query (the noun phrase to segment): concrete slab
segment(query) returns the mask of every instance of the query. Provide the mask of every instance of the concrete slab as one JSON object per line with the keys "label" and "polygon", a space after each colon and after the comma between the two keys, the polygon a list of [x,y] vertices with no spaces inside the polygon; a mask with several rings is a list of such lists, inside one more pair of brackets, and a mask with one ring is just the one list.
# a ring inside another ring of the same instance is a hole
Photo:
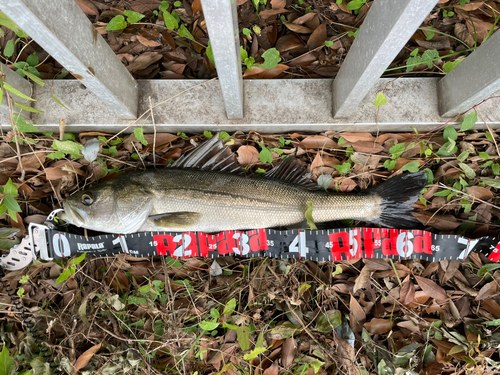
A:
{"label": "concrete slab", "polygon": [[[403,79],[380,79],[355,111],[346,119],[334,119],[332,115],[332,79],[304,80],[244,80],[245,119],[227,119],[224,103],[219,83],[215,81],[185,80],[138,80],[139,92],[139,115],[149,111],[149,95],[153,105],[168,100],[154,108],[154,115],[157,131],[174,133],[180,131],[185,132],[253,130],[266,133],[297,131],[309,131],[314,132],[330,130],[342,131],[397,132],[412,131],[411,126],[421,131],[431,130],[451,119],[439,116],[438,105],[438,78],[407,78]],[[126,132],[131,132],[134,126],[144,126],[145,132],[153,132],[152,120],[147,114],[137,121],[120,119],[78,81],[60,80],[46,82],[46,87],[38,89],[36,107],[46,112],[32,115],[35,126],[44,131],[58,131],[60,118],[65,118],[67,131],[78,132],[93,130],[115,133],[129,127]],[[500,112],[499,99],[493,99],[481,105],[481,112],[490,127],[500,127]],[[379,108],[377,122],[377,108],[373,108],[377,92],[383,91],[387,84],[385,95],[389,103]],[[69,108],[65,110],[51,98],[52,93]],[[9,125],[4,116],[0,121],[4,125]],[[486,124],[478,122],[477,128],[484,128]],[[460,127],[459,122],[450,122],[454,126]]]}

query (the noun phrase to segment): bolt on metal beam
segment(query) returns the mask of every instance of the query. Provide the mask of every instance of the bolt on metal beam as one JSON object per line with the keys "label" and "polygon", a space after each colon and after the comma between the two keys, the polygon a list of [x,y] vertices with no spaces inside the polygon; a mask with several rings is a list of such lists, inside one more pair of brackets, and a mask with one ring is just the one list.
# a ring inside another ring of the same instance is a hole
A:
{"label": "bolt on metal beam", "polygon": [[73,1],[33,0],[0,0],[0,9],[13,21],[27,33],[43,48],[92,92],[120,117],[125,118],[136,118],[138,106],[138,88],[136,82],[105,41],[98,33],[77,4]]}
{"label": "bolt on metal beam", "polygon": [[438,82],[439,98],[439,110],[442,117],[454,117],[468,110],[475,105],[486,99],[500,90],[500,64],[498,63],[500,52],[500,33],[496,32],[469,56]]}
{"label": "bolt on metal beam", "polygon": [[354,112],[363,99],[421,24],[432,9],[438,0],[375,0],[372,5],[346,58],[340,70],[333,83],[334,118],[347,118]]}
{"label": "bolt on metal beam", "polygon": [[205,18],[216,67],[224,100],[226,112],[228,119],[232,119],[243,118],[243,85],[238,25],[236,4],[236,0],[202,0],[203,13]]}
{"label": "bolt on metal beam", "polygon": [[[17,90],[28,97],[32,97],[32,87],[30,83],[5,65],[0,62],[0,76],[2,76],[4,81]],[[5,96],[7,91],[3,88],[3,98],[2,102],[0,106],[0,112],[7,115],[10,115],[10,111],[8,101]],[[26,100],[19,97],[14,94],[9,92],[9,95],[13,95],[12,99],[16,102],[30,106],[32,102],[27,102]],[[24,118],[31,118],[31,112],[30,112],[24,110],[22,114]],[[17,107],[13,106],[13,114],[18,114],[22,111]]]}

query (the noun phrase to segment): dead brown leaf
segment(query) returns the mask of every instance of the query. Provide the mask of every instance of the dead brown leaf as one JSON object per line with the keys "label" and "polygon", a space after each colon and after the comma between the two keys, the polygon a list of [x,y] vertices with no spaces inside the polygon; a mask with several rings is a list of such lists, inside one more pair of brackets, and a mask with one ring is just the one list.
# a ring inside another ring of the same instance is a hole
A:
{"label": "dead brown leaf", "polygon": [[316,13],[312,12],[308,13],[306,13],[306,14],[294,20],[292,23],[298,25],[302,25],[307,22],[311,20],[315,17],[316,17]]}
{"label": "dead brown leaf", "polygon": [[409,305],[410,304],[414,301],[415,297],[415,288],[413,284],[410,279],[410,278],[409,274],[404,281],[400,293],[401,302],[405,305]]}
{"label": "dead brown leaf", "polygon": [[157,41],[150,40],[140,35],[136,35],[137,40],[143,45],[147,47],[151,47],[152,48],[161,46],[161,43],[155,42]]}
{"label": "dead brown leaf", "polygon": [[299,143],[306,148],[319,149],[333,149],[338,148],[338,146],[336,142],[329,138],[325,136],[317,135],[313,136],[309,136],[304,139]]}
{"label": "dead brown leaf", "polygon": [[239,163],[239,164],[244,165],[258,163],[259,161],[259,151],[253,146],[252,146],[245,145],[240,147],[237,151],[238,155],[237,159]]}
{"label": "dead brown leaf", "polygon": [[375,154],[381,152],[385,150],[383,146],[382,146],[377,143],[370,141],[372,142],[363,141],[360,141],[352,143],[352,146],[355,151],[360,152],[371,154]]}
{"label": "dead brown leaf", "polygon": [[326,24],[324,23],[314,30],[314,31],[309,38],[307,42],[308,46],[311,50],[324,45],[324,43],[327,39],[327,31]]}
{"label": "dead brown leaf", "polygon": [[283,23],[290,31],[302,34],[309,34],[313,32],[313,30],[312,30],[307,27],[303,26],[288,22],[283,22]]}
{"label": "dead brown leaf", "polygon": [[[304,46],[304,42],[295,34],[286,34],[278,39],[276,43],[276,48],[279,52],[283,52],[292,50]],[[314,62],[317,58],[315,57],[310,54],[305,56],[312,56]]]}
{"label": "dead brown leaf", "polygon": [[134,0],[136,1],[130,2],[130,5],[133,11],[140,13],[144,13],[152,11],[158,9],[161,3],[161,0]]}
{"label": "dead brown leaf", "polygon": [[369,332],[373,334],[383,334],[389,332],[391,329],[391,319],[386,319],[374,318],[370,321],[364,324],[364,328]]}
{"label": "dead brown leaf", "polygon": [[98,344],[93,346],[89,349],[84,352],[77,360],[74,366],[74,369],[73,374],[75,374],[84,367],[86,366],[95,353],[100,350],[102,342]]}
{"label": "dead brown leaf", "polygon": [[[193,14],[196,15],[199,11],[201,14],[202,10],[201,0],[194,0],[191,6]],[[240,5],[239,3],[238,5]]]}
{"label": "dead brown leaf", "polygon": [[420,276],[414,275],[415,278],[418,284],[425,293],[432,298],[436,299],[438,301],[443,301],[449,298],[444,289],[431,280]]}
{"label": "dead brown leaf", "polygon": [[285,369],[292,365],[295,358],[295,356],[297,348],[297,344],[294,338],[292,337],[285,339],[285,342],[283,343],[283,347],[281,355],[282,361],[282,365]]}
{"label": "dead brown leaf", "polygon": [[363,133],[343,132],[345,133],[340,133],[340,136],[349,142],[355,143],[356,142],[374,142],[375,140],[374,136],[370,133]]}
{"label": "dead brown leaf", "polygon": [[366,315],[364,310],[355,297],[351,294],[350,303],[350,326],[353,331],[358,333],[362,331],[362,326],[366,320]]}
{"label": "dead brown leaf", "polygon": [[467,187],[467,193],[476,198],[486,201],[493,198],[493,194],[490,189],[483,187],[477,186],[473,186],[471,187]]}
{"label": "dead brown leaf", "polygon": [[144,69],[148,67],[152,64],[160,60],[163,56],[162,54],[155,52],[145,52],[140,55],[131,63],[127,66],[128,71],[131,72],[135,72]]}
{"label": "dead brown leaf", "polygon": [[366,289],[370,288],[371,282],[371,277],[370,279],[371,273],[372,271],[367,267],[363,267],[358,277],[356,278],[355,283],[353,289],[353,294],[356,294],[357,291],[361,289]]}
{"label": "dead brown leaf", "polygon": [[286,65],[282,64],[278,64],[276,68],[272,69],[265,69],[253,66],[252,70],[248,69],[244,72],[243,78],[264,79],[270,79],[274,78],[278,76],[290,67]]}
{"label": "dead brown leaf", "polygon": [[478,294],[475,299],[476,301],[480,301],[488,299],[496,296],[500,293],[498,290],[497,281],[494,280],[486,284],[480,289]]}
{"label": "dead brown leaf", "polygon": [[412,215],[417,219],[423,224],[427,226],[431,226],[437,229],[445,231],[454,229],[460,226],[460,222],[458,222],[455,216],[449,215],[434,214],[427,212],[416,212]]}
{"label": "dead brown leaf", "polygon": [[282,8],[280,9],[275,9],[265,10],[259,13],[259,16],[264,19],[267,19],[273,16],[284,13],[288,13],[292,11]]}
{"label": "dead brown leaf", "polygon": [[88,0],[76,0],[77,4],[86,15],[97,16],[99,15],[99,12],[95,5],[90,1]]}

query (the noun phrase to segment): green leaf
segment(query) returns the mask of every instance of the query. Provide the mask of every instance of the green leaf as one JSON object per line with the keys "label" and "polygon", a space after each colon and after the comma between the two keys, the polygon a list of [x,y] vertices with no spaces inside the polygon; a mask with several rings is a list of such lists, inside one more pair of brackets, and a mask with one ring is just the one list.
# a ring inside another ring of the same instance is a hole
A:
{"label": "green leaf", "polygon": [[22,117],[18,115],[14,115],[14,120],[18,131],[25,133],[40,132],[40,130],[31,124],[26,123],[26,122]]}
{"label": "green leaf", "polygon": [[486,184],[486,185],[491,186],[495,188],[500,189],[500,180],[493,179],[487,178],[481,178],[481,181]]}
{"label": "green leaf", "polygon": [[490,326],[500,326],[500,319],[496,319],[491,321],[485,322],[482,323],[482,324]]}
{"label": "green leaf", "polygon": [[481,267],[478,272],[477,274],[478,276],[482,276],[489,272],[494,270],[500,268],[500,263],[490,263],[492,264],[487,264]]}
{"label": "green leaf", "polygon": [[124,12],[125,16],[127,16],[127,22],[130,24],[132,24],[136,23],[145,17],[143,14],[134,11],[126,10]]}
{"label": "green leaf", "polygon": [[36,100],[31,98],[14,88],[10,85],[4,81],[3,86],[6,90],[19,97],[26,100],[32,101],[36,101]]}
{"label": "green leaf", "polygon": [[383,166],[390,171],[394,169],[397,162],[397,159],[391,160],[393,159],[388,159],[384,162]]}
{"label": "green leaf", "polygon": [[451,190],[447,189],[439,192],[435,192],[434,195],[435,196],[448,196],[451,192]]}
{"label": "green leaf", "polygon": [[65,153],[61,151],[58,151],[51,153],[45,156],[48,158],[53,160],[57,159],[61,159],[65,157]]}
{"label": "green leaf", "polygon": [[202,330],[209,331],[215,330],[219,325],[219,323],[218,322],[206,321],[207,320],[200,322],[199,326]]}
{"label": "green leaf", "polygon": [[458,136],[456,131],[453,127],[449,126],[447,126],[444,130],[443,137],[448,140],[453,139],[451,140],[456,140]]}
{"label": "green leaf", "polygon": [[181,1],[177,1],[175,2],[174,3],[175,8],[176,7],[180,7],[182,5]]}
{"label": "green leaf", "polygon": [[449,73],[457,66],[463,61],[466,59],[464,58],[454,61],[446,62],[443,66],[443,71],[447,74]]}
{"label": "green leaf", "polygon": [[228,302],[224,308],[223,313],[224,314],[231,314],[235,311],[236,305],[236,299],[234,298]]}
{"label": "green leaf", "polygon": [[171,14],[169,12],[165,10],[163,13],[163,14],[165,25],[169,30],[175,30],[179,27],[177,19]]}
{"label": "green leaf", "polygon": [[112,18],[104,30],[108,31],[124,30],[127,26],[124,16],[120,15],[116,15],[113,19]]}
{"label": "green leaf", "polygon": [[71,264],[75,265],[80,263],[85,259],[86,255],[86,253],[81,254],[79,257],[76,258],[71,260]]}
{"label": "green leaf", "polygon": [[244,62],[248,69],[252,70],[252,66],[254,65],[255,61],[256,60],[252,57],[249,57],[244,60]]}
{"label": "green leaf", "polygon": [[39,59],[36,53],[32,53],[34,54],[29,55],[26,61],[30,66],[34,67],[39,64]]}
{"label": "green leaf", "polygon": [[4,55],[9,58],[13,55],[14,51],[14,42],[11,38],[10,40],[8,40],[4,49]]}
{"label": "green leaf", "polygon": [[414,173],[418,172],[420,165],[421,164],[417,161],[413,161],[404,165],[400,170],[401,172],[406,171],[410,171],[408,172]]}
{"label": "green leaf", "polygon": [[213,53],[210,41],[209,40],[206,50],[206,55],[215,67],[216,65],[214,59]]}
{"label": "green leaf", "polygon": [[382,92],[377,93],[377,94],[375,102],[373,106],[375,108],[385,105],[387,102],[387,100],[383,92]]}
{"label": "green leaf", "polygon": [[57,284],[59,284],[63,282],[69,278],[71,274],[70,268],[69,267],[57,278],[56,283]]}
{"label": "green leaf", "polygon": [[341,274],[343,271],[341,266],[340,265],[336,265],[335,271],[333,272],[332,273],[332,277],[336,277],[334,276]]}
{"label": "green leaf", "polygon": [[227,132],[223,131],[219,133],[219,139],[221,139],[225,141],[231,140],[230,139],[231,137],[230,136]]}
{"label": "green leaf", "polygon": [[168,9],[170,5],[168,1],[162,1],[159,7],[159,10],[163,12],[166,12]]}
{"label": "green leaf", "polygon": [[255,66],[266,69],[273,69],[277,67],[277,65],[281,60],[280,54],[278,50],[276,48],[272,48],[265,51],[262,55],[263,59],[264,58],[265,62],[262,64],[255,65]]}
{"label": "green leaf", "polygon": [[342,174],[346,174],[350,171],[351,167],[351,163],[347,162],[340,165],[333,165],[334,168]]}
{"label": "green leaf", "polygon": [[43,113],[44,111],[39,110],[30,106],[15,102],[14,105],[14,106],[23,110],[25,110],[29,112],[38,113]]}
{"label": "green leaf", "polygon": [[240,345],[241,350],[245,351],[249,349],[250,348],[249,333],[249,327],[246,326],[236,327],[237,335],[237,340]]}
{"label": "green leaf", "polygon": [[352,10],[356,11],[360,9],[366,2],[368,0],[352,0],[352,1],[345,5],[348,10]]}
{"label": "green leaf", "polygon": [[64,141],[54,140],[52,147],[56,150],[62,151],[66,154],[75,155],[79,155],[81,150],[83,150],[84,146],[75,142],[71,141]]}
{"label": "green leaf", "polygon": [[317,230],[317,228],[314,222],[313,213],[313,203],[312,201],[308,201],[308,206],[305,212],[305,216],[308,225],[311,230]]}
{"label": "green leaf", "polygon": [[435,49],[431,50],[426,50],[422,55],[422,63],[428,67],[428,68],[432,68],[433,64],[433,61],[440,59],[440,56],[437,50]]}
{"label": "green leaf", "polygon": [[316,330],[325,333],[332,332],[336,328],[341,325],[342,321],[341,320],[341,312],[336,310],[332,310],[320,315],[316,320]]}
{"label": "green leaf", "polygon": [[195,39],[194,37],[185,26],[186,25],[182,24],[181,25],[178,31],[179,36],[187,38],[193,41],[195,41]]}
{"label": "green leaf", "polygon": [[464,163],[459,162],[458,164],[459,166],[464,172],[468,178],[472,179],[476,177],[476,174],[474,170],[466,164]]}
{"label": "green leaf", "polygon": [[259,144],[262,149],[260,153],[259,154],[259,158],[262,163],[272,163],[273,159],[271,155],[271,151],[264,146],[265,145],[259,142]]}
{"label": "green leaf", "polygon": [[325,41],[324,44],[326,47],[330,47],[333,46],[334,42],[332,41]]}
{"label": "green leaf", "polygon": [[267,351],[267,348],[263,347],[257,347],[257,345],[256,344],[256,348],[249,353],[244,355],[244,360],[249,362],[256,358],[261,354]]}
{"label": "green leaf", "polygon": [[15,369],[15,363],[14,359],[10,356],[10,353],[6,345],[3,345],[2,351],[0,353],[0,375],[9,375],[13,373],[13,369]]}
{"label": "green leaf", "polygon": [[249,36],[251,34],[251,30],[247,28],[243,28],[242,32],[243,32],[244,35]]}
{"label": "green leaf", "polygon": [[477,117],[477,113],[475,112],[471,112],[473,113],[468,114],[464,119],[461,126],[460,131],[466,131],[472,128],[476,123],[478,118]]}
{"label": "green leaf", "polygon": [[427,36],[426,34],[426,40],[428,41],[432,39],[435,35],[434,29],[435,30],[433,26],[431,26],[429,30],[428,28],[426,31]]}
{"label": "green leaf", "polygon": [[240,50],[241,60],[244,61],[248,58],[248,54],[246,50],[241,46],[240,45]]}
{"label": "green leaf", "polygon": [[485,152],[479,152],[479,154],[478,154],[481,158],[486,160],[489,159],[490,159],[490,155]]}
{"label": "green leaf", "polygon": [[142,297],[139,297],[131,295],[128,298],[128,303],[131,304],[139,305],[142,304],[147,304],[147,299]]}
{"label": "green leaf", "polygon": [[[27,75],[32,81],[39,85],[43,87],[45,84],[45,82],[39,77],[35,74],[29,71],[25,70],[23,70],[23,73]],[[33,67],[32,69],[34,69]]]}
{"label": "green leaf", "polygon": [[54,101],[66,109],[69,109],[53,94],[52,93],[51,97]]}
{"label": "green leaf", "polygon": [[145,138],[143,132],[143,128],[141,127],[139,128],[135,128],[134,131],[134,135],[137,139],[139,141],[145,146],[149,145]]}
{"label": "green leaf", "polygon": [[12,182],[11,178],[9,178],[4,188],[3,194],[10,195],[8,196],[16,197],[18,194],[18,190],[16,185]]}
{"label": "green leaf", "polygon": [[220,314],[217,309],[212,308],[210,311],[210,313],[211,317],[215,320],[219,318],[220,318]]}
{"label": "green leaf", "polygon": [[257,174],[263,174],[267,172],[263,169],[261,168],[259,168],[254,172]]}
{"label": "green leaf", "polygon": [[8,210],[16,212],[20,212],[22,211],[18,203],[12,196],[8,195],[6,197],[5,195],[3,202],[5,206]]}
{"label": "green leaf", "polygon": [[318,372],[320,369],[325,363],[325,362],[320,361],[317,359],[309,363],[309,367],[310,366],[314,369],[314,373],[318,373]]}
{"label": "green leaf", "polygon": [[400,157],[403,152],[404,152],[406,147],[405,144],[406,143],[399,143],[397,144],[396,144],[392,147],[389,149],[389,153],[390,153],[393,159]]}

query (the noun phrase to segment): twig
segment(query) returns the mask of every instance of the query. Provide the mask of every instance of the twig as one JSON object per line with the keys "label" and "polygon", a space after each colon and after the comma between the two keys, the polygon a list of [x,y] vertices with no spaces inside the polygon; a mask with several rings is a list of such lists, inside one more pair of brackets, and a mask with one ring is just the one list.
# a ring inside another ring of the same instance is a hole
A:
{"label": "twig", "polygon": [[13,110],[12,99],[6,90],[6,95],[8,103],[11,120],[13,132],[14,132],[14,137],[16,145],[17,155],[19,163],[19,167],[21,171],[21,175],[19,179],[21,181],[23,181],[25,176],[25,171],[23,167],[20,149],[18,139],[18,130],[17,125],[14,119]]}
{"label": "twig", "polygon": [[499,148],[497,143],[493,132],[490,127],[485,120],[479,108],[476,108],[476,109],[480,116],[487,128],[491,135],[497,151],[497,153],[500,157],[500,153]]}
{"label": "twig", "polygon": [[149,100],[151,115],[152,120],[153,124],[154,131],[153,142],[153,153],[152,151],[153,157],[153,167],[156,168],[156,154],[155,156],[156,150],[156,127],[155,122],[154,115],[153,111],[152,106],[151,96],[149,96]]}

